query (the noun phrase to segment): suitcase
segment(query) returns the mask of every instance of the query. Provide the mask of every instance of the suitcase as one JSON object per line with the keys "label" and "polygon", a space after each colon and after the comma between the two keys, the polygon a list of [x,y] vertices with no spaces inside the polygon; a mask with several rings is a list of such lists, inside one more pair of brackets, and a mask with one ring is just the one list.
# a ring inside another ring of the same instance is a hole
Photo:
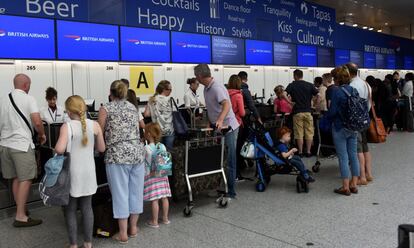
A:
{"label": "suitcase", "polygon": [[96,194],[92,198],[92,205],[94,217],[94,221],[93,234],[95,237],[110,238],[119,231],[117,220],[113,218],[113,213],[111,195],[110,191],[108,186],[104,186],[106,187],[99,188]]}

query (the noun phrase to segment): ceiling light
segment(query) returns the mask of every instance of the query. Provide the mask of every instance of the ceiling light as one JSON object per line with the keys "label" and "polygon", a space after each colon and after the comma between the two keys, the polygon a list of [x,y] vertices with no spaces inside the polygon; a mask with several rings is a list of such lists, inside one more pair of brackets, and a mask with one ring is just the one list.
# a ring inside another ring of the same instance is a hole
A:
{"label": "ceiling light", "polygon": [[368,29],[368,27],[366,26],[364,26],[363,29]]}
{"label": "ceiling light", "polygon": [[379,29],[376,31],[381,33],[382,31],[382,29]]}
{"label": "ceiling light", "polygon": [[340,25],[344,25],[346,23],[344,22],[339,22]]}
{"label": "ceiling light", "polygon": [[349,13],[346,15],[350,16],[353,16],[353,13]]}
{"label": "ceiling light", "polygon": [[388,26],[388,22],[387,23],[386,21],[385,26]]}
{"label": "ceiling light", "polygon": [[358,26],[358,24],[354,24],[351,26],[356,27]]}
{"label": "ceiling light", "polygon": [[372,31],[374,29],[371,27],[367,30]]}
{"label": "ceiling light", "polygon": [[358,4],[358,1],[354,1],[355,4]]}

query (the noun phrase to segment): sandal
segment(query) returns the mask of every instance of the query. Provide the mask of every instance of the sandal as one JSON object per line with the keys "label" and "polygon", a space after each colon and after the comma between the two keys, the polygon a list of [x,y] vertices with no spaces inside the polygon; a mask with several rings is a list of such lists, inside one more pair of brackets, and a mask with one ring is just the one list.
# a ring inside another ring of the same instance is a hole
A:
{"label": "sandal", "polygon": [[128,239],[126,240],[121,240],[119,233],[115,234],[112,238],[114,240],[118,242],[119,244],[124,245],[128,244]]}
{"label": "sandal", "polygon": [[336,190],[335,188],[334,193],[342,195],[349,196],[351,195],[351,191],[350,190],[346,190],[342,187],[337,189]]}
{"label": "sandal", "polygon": [[160,227],[157,223],[157,225],[150,222],[146,222],[146,224],[147,226],[152,228],[157,229]]}
{"label": "sandal", "polygon": [[356,187],[350,187],[350,192],[353,194],[358,194],[358,188]]}
{"label": "sandal", "polygon": [[357,185],[365,186],[368,185],[368,180],[367,179],[363,180],[359,179],[361,180],[358,180]]}
{"label": "sandal", "polygon": [[373,181],[373,177],[371,176],[367,176],[367,180],[368,182],[372,182]]}
{"label": "sandal", "polygon": [[162,224],[166,225],[170,225],[172,223],[168,220],[166,221],[162,221]]}

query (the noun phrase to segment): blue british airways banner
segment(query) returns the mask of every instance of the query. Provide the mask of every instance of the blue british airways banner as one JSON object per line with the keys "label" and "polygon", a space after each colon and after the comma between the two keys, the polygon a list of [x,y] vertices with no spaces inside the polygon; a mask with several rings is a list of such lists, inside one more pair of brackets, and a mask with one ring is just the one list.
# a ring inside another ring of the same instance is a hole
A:
{"label": "blue british airways banner", "polygon": [[129,25],[188,32],[253,39],[270,40],[330,47],[334,47],[335,10],[303,1],[283,0],[244,0],[240,1],[212,0],[182,0],[178,1],[158,0],[141,1],[137,0],[126,0],[126,24]]}
{"label": "blue british airways banner", "polygon": [[0,14],[38,17],[122,25],[146,28],[240,38],[317,46],[385,54],[408,55],[414,54],[414,41],[406,39],[351,27],[341,26],[336,23],[335,9],[333,9],[302,0],[0,0]]}

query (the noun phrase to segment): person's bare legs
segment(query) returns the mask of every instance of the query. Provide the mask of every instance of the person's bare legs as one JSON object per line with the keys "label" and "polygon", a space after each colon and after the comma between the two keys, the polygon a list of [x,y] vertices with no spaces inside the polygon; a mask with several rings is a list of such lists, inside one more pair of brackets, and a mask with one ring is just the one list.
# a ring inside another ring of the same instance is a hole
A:
{"label": "person's bare legs", "polygon": [[163,219],[162,217],[163,223],[168,223],[169,221],[168,215],[169,211],[169,202],[168,198],[162,198],[162,203]]}
{"label": "person's bare legs", "polygon": [[12,189],[17,208],[16,213],[16,217],[14,218],[18,221],[27,222],[28,218],[26,214],[26,204],[29,192],[32,184],[32,180],[22,181],[21,182],[16,178],[14,179],[13,180],[13,184]]}
{"label": "person's bare legs", "polygon": [[127,234],[128,226],[128,219],[118,219],[119,230],[118,237],[115,238],[119,240],[120,241],[124,242],[128,241],[128,232]]}
{"label": "person's bare legs", "polygon": [[[372,157],[370,152],[367,152],[362,155],[364,155],[365,163],[365,169],[364,173],[365,173],[367,180],[369,177],[372,181]],[[361,172],[362,174],[362,170],[361,168]]]}
{"label": "person's bare legs", "polygon": [[297,149],[298,147],[298,152],[299,154],[303,154],[303,139],[296,139]]}
{"label": "person's bare legs", "polygon": [[309,139],[311,140],[306,139],[308,140],[305,140],[306,144],[306,153],[309,154],[311,153],[311,149],[313,141],[314,140]]}
{"label": "person's bare legs", "polygon": [[358,177],[357,176],[353,176],[351,181],[349,185],[349,187],[356,188],[358,183]]}
{"label": "person's bare legs", "polygon": [[350,189],[350,180],[348,178],[344,178],[343,181],[343,189],[347,191],[351,190]]}
{"label": "person's bare legs", "polygon": [[366,171],[365,167],[366,163],[364,155],[364,153],[358,153],[358,158],[360,166],[360,175],[359,179],[358,184],[362,185],[366,185],[367,183],[365,171]]}
{"label": "person's bare legs", "polygon": [[129,235],[131,236],[135,236],[138,232],[138,228],[137,224],[139,219],[139,214],[131,214],[129,220]]}
{"label": "person's bare legs", "polygon": [[152,200],[152,220],[150,224],[155,226],[158,225],[159,211],[159,202],[158,200],[154,200],[153,202]]}

